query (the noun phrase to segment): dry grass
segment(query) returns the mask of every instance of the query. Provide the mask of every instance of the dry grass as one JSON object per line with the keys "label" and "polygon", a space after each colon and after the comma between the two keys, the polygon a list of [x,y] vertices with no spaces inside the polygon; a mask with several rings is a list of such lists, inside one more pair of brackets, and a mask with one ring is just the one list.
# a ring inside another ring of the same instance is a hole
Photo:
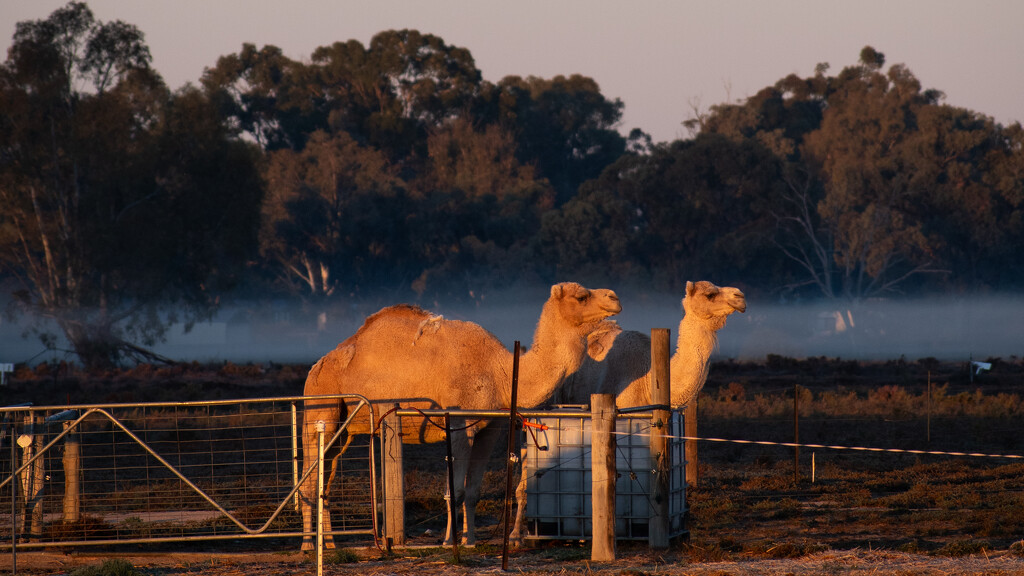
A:
{"label": "dry grass", "polygon": [[[1008,575],[1024,573],[1024,558],[1005,552],[955,557],[862,549],[818,551],[797,557],[787,557],[784,547],[775,547],[778,556],[744,558],[732,560],[708,557],[700,560],[676,553],[652,553],[642,550],[620,549],[614,562],[590,562],[584,554],[517,553],[509,559],[509,572],[538,575],[651,576],[772,576],[836,574],[858,576],[925,576],[958,574],[987,575]],[[179,553],[150,555],[122,555],[117,558],[136,568],[142,574],[158,576],[304,576],[316,574],[315,562],[300,554]],[[460,575],[502,572],[500,552],[464,550],[461,563],[453,563],[450,551],[441,549],[384,557],[375,549],[348,549],[339,557],[325,558],[323,574],[371,576],[414,573],[423,576]],[[100,566],[111,557],[91,554],[72,557],[50,553],[31,556],[19,555],[19,573],[34,576],[69,573],[83,566]],[[6,559],[0,554],[0,568]]]}

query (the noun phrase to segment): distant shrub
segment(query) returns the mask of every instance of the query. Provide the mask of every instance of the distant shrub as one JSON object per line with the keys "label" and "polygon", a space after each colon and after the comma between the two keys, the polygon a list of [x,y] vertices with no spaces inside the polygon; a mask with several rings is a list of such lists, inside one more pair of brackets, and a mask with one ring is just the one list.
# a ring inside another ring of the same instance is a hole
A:
{"label": "distant shrub", "polygon": [[729,557],[728,550],[723,547],[721,543],[702,545],[694,543],[682,543],[680,550],[690,562],[695,563],[721,562]]}
{"label": "distant shrub", "polygon": [[71,576],[142,576],[142,573],[135,568],[131,563],[121,559],[105,560],[100,566],[88,566],[79,568],[71,572]]}
{"label": "distant shrub", "polygon": [[325,556],[324,561],[325,564],[345,564],[356,563],[360,561],[359,556],[352,550],[345,548],[336,548],[332,554]]}
{"label": "distant shrub", "polygon": [[766,365],[770,370],[785,371],[794,370],[800,366],[800,362],[793,358],[772,354],[766,354]]}
{"label": "distant shrub", "polygon": [[783,498],[781,499],[768,499],[757,502],[753,505],[753,509],[763,513],[766,518],[779,519],[796,517],[800,516],[802,509],[800,502],[791,498]]}
{"label": "distant shrub", "polygon": [[735,382],[731,382],[726,386],[719,388],[718,393],[718,402],[742,402],[746,400],[746,392],[744,387],[741,383]]}
{"label": "distant shrub", "polygon": [[252,364],[241,365],[237,365],[231,362],[225,362],[219,371],[220,374],[226,376],[234,376],[255,377],[259,376],[263,373],[263,369],[260,366]]}
{"label": "distant shrub", "polygon": [[762,541],[751,544],[745,548],[748,553],[755,555],[778,559],[789,558],[798,558],[810,554],[826,551],[830,548],[827,545],[819,543],[802,543]]}
{"label": "distant shrub", "polygon": [[898,548],[899,551],[909,553],[919,553],[922,551],[919,543],[917,539],[901,544]]}
{"label": "distant shrub", "polygon": [[[932,388],[930,400],[926,390],[915,391],[912,387],[890,384],[883,385],[860,394],[844,387],[815,391],[803,386],[798,387],[800,416],[850,416],[892,419],[923,418],[930,410],[932,417],[956,417],[1011,418],[1024,416],[1024,403],[1020,394],[1003,392],[987,394],[980,389],[949,395],[949,383]],[[698,404],[698,417],[707,417],[733,419],[754,418],[782,418],[793,414],[793,392],[791,387],[784,391],[751,393],[750,384],[731,383],[701,394]]]}
{"label": "distant shrub", "polygon": [[947,543],[935,552],[936,555],[954,557],[961,557],[980,553],[991,549],[991,545],[987,541],[969,540],[960,540]]}

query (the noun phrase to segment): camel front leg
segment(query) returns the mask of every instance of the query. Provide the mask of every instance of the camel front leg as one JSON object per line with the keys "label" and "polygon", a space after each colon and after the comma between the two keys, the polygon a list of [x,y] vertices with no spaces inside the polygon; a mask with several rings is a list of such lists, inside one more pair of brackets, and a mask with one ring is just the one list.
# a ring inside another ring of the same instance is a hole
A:
{"label": "camel front leg", "polygon": [[465,488],[466,476],[472,447],[467,432],[461,423],[453,420],[451,424],[453,428],[451,435],[453,480],[454,486],[449,486],[449,497],[453,499],[453,504],[446,505],[448,520],[445,535],[444,545],[451,545],[455,542],[453,533],[458,519],[452,516],[452,510],[458,510],[465,500]]}
{"label": "camel front leg", "polygon": [[520,460],[521,464],[520,479],[516,491],[516,501],[517,505],[514,523],[509,536],[509,542],[513,548],[519,548],[523,542],[523,537],[522,533],[527,499],[528,470],[527,463],[527,449],[525,444],[521,450]]}

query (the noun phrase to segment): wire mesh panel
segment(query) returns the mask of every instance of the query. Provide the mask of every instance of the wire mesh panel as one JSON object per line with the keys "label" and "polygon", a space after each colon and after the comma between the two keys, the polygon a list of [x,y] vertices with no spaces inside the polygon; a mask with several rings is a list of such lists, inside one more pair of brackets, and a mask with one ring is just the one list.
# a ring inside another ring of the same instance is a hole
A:
{"label": "wire mesh panel", "polygon": [[[591,426],[590,413],[582,410],[580,417],[545,417],[530,419],[548,428],[528,438],[527,453],[522,472],[527,478],[527,503],[525,517],[525,534],[528,539],[586,539],[592,536],[591,507]],[[647,539],[653,507],[651,503],[652,481],[649,441],[651,422],[648,418],[619,417],[616,422],[616,465],[618,476],[616,483],[616,537],[620,539]],[[683,520],[686,510],[685,456],[683,435],[683,414],[674,410],[671,414],[669,448],[672,456],[669,483],[669,536],[674,537],[686,532]]]}
{"label": "wire mesh panel", "polygon": [[[0,408],[0,547],[10,546],[14,537],[19,547],[92,543],[300,535],[302,530],[295,487],[303,472],[297,429],[301,424],[301,397],[202,403],[93,405],[55,409]],[[342,457],[332,496],[335,533],[373,532],[373,512],[370,495],[373,485],[368,437],[359,436]]]}

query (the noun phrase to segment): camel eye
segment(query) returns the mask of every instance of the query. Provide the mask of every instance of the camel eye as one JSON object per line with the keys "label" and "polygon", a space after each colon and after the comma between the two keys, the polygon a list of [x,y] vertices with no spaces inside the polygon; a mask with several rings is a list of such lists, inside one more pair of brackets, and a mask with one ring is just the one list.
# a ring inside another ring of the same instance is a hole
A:
{"label": "camel eye", "polygon": [[710,293],[707,295],[707,299],[712,301],[715,300],[718,294],[719,293]]}

